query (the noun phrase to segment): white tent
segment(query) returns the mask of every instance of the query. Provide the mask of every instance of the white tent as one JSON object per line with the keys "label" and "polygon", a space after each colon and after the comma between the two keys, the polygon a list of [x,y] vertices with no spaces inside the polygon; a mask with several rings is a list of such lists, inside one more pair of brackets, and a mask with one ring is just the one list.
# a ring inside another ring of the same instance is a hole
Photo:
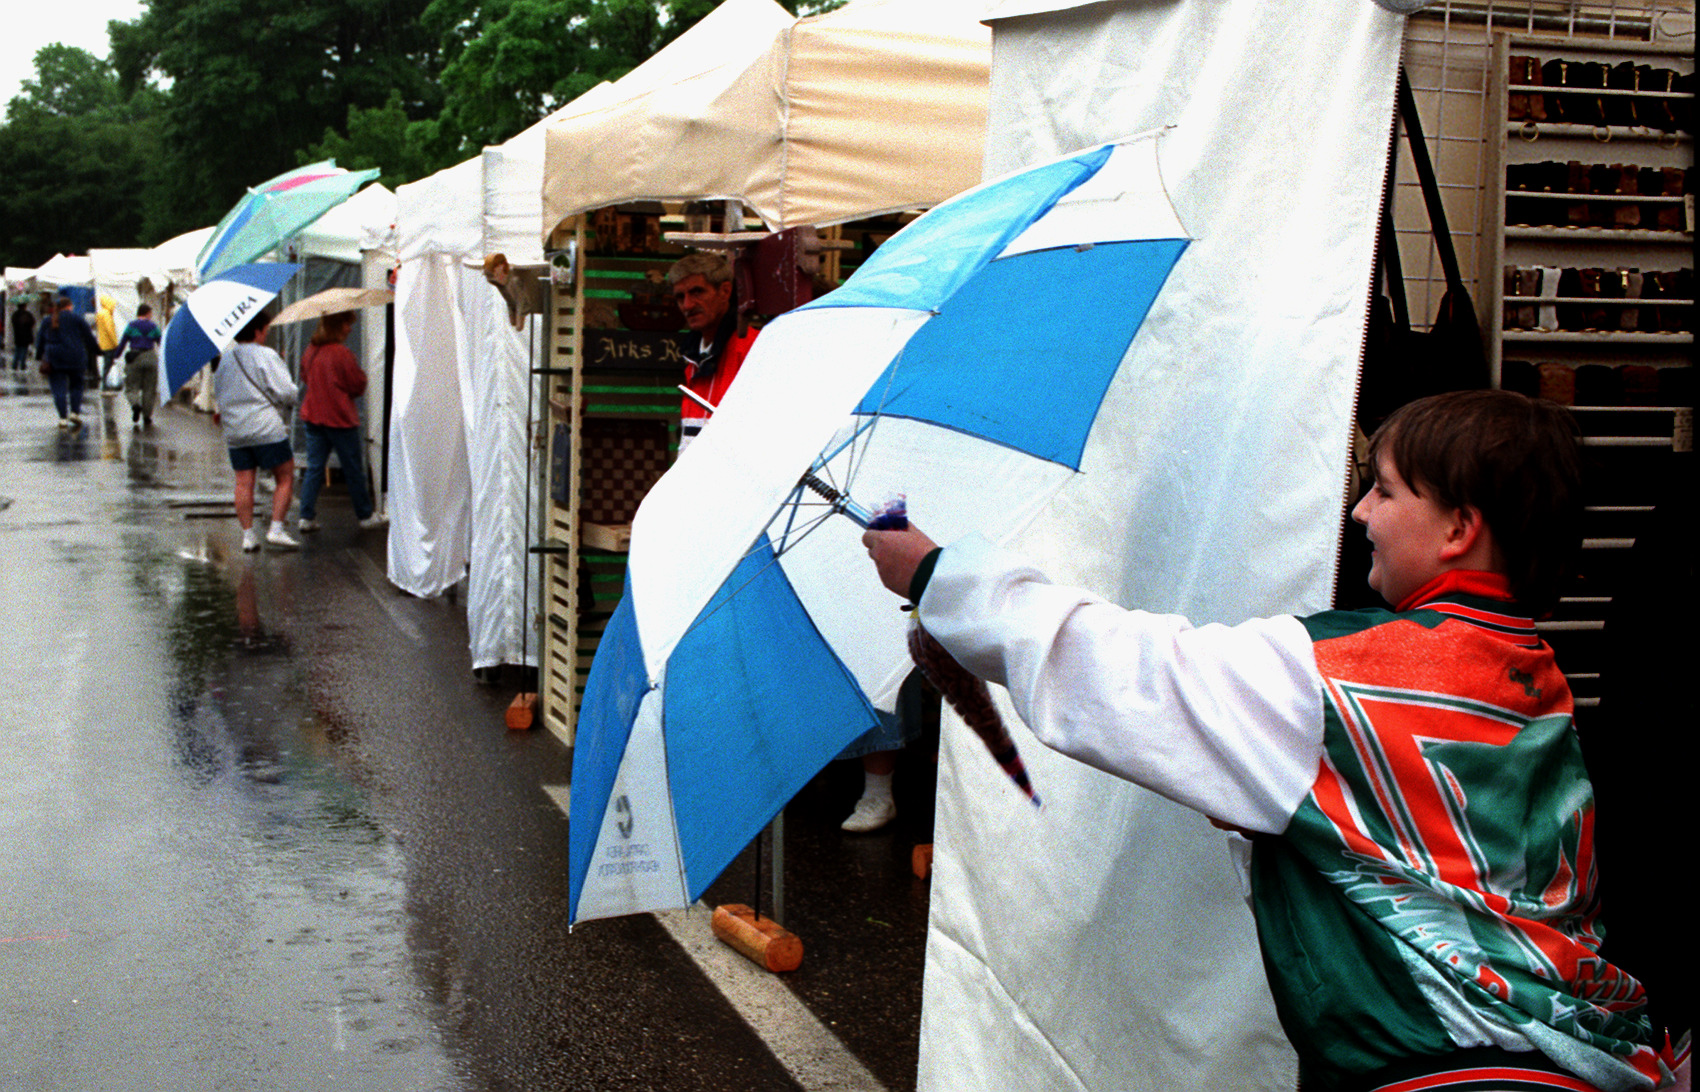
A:
{"label": "white tent", "polygon": [[155,263],[168,274],[171,284],[177,287],[179,298],[196,284],[196,258],[214,231],[215,227],[209,226],[180,234],[154,247]]}
{"label": "white tent", "polygon": [[59,254],[36,269],[34,275],[38,287],[47,288],[74,286],[93,286],[93,272],[89,257],[85,255],[71,256]]}
{"label": "white tent", "polygon": [[[988,175],[1120,135],[1169,125],[1160,160],[1173,205],[1194,239],[1136,337],[1086,448],[1082,482],[1013,543],[1056,580],[1085,586],[1119,602],[1211,622],[1327,608],[1343,502],[1354,385],[1365,315],[1403,20],[1366,0],[1170,0],[1005,0],[991,18],[996,45],[986,159]],[[1274,1018],[1249,914],[1225,838],[1196,813],[1044,750],[1004,706],[1046,808],[1028,807],[960,724],[947,725],[942,749],[919,1071],[921,1089],[1292,1090],[1295,1060]]]}
{"label": "white tent", "polygon": [[294,236],[294,247],[299,255],[328,258],[354,264],[362,264],[369,253],[394,255],[397,200],[394,193],[380,183],[373,183],[329,210]]}
{"label": "white tent", "polygon": [[396,344],[391,416],[389,578],[414,595],[435,596],[467,576],[467,611],[474,668],[536,660],[535,641],[525,653],[527,608],[521,593],[529,542],[524,520],[528,463],[524,418],[531,339],[543,337],[536,318],[521,332],[508,323],[506,304],[479,268],[485,255],[502,252],[514,266],[542,264],[541,240],[546,233],[540,207],[544,133],[559,118],[651,85],[659,73],[698,64],[749,37],[762,44],[792,18],[770,0],[730,0],[621,81],[598,86],[504,144],[397,191],[398,254]]}
{"label": "white tent", "polygon": [[143,283],[154,291],[170,282],[170,273],[159,264],[159,257],[153,248],[96,248],[89,251],[89,258],[97,303],[103,297],[114,299],[116,305],[114,313],[115,328],[120,332],[136,316],[137,308],[143,300]]}
{"label": "white tent", "polygon": [[563,117],[549,126],[544,183],[544,230],[579,212],[634,199],[740,199],[773,230],[805,225],[819,226],[934,204],[979,182],[991,34],[979,21],[984,0],[859,0],[831,13],[776,24],[768,41],[748,16],[730,10],[754,1],[731,0],[692,30],[718,33],[723,39],[679,62],[646,64],[616,85],[625,93]]}

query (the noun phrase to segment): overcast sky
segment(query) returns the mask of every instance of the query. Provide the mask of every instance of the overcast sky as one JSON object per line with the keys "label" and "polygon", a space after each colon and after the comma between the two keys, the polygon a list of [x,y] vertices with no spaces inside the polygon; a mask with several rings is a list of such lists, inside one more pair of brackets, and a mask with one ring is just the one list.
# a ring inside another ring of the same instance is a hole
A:
{"label": "overcast sky", "polygon": [[106,58],[110,47],[106,32],[107,23],[113,19],[131,21],[141,14],[142,0],[78,0],[76,4],[61,6],[49,2],[7,3],[4,29],[0,31],[0,108],[19,92],[22,80],[34,76],[34,55],[44,44],[59,42],[87,50],[98,57]]}

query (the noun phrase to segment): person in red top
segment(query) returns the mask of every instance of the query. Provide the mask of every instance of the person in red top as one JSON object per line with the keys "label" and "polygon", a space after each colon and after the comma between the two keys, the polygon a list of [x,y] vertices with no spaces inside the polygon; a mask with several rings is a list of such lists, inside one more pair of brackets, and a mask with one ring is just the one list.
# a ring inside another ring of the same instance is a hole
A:
{"label": "person in red top", "polygon": [[668,271],[667,282],[691,332],[697,337],[694,344],[687,337],[685,385],[693,395],[683,398],[679,450],[681,454],[705,424],[733,382],[759,331],[743,323],[734,304],[731,265],[724,256],[698,251],[679,260]]}
{"label": "person in red top", "polygon": [[340,312],[322,317],[302,357],[300,373],[304,389],[299,412],[305,427],[308,463],[301,488],[299,531],[317,532],[316,503],[324,480],[329,455],[334,449],[342,469],[361,529],[384,527],[387,518],[376,513],[365,483],[359,415],[353,400],[364,393],[368,379],[345,342],[356,320],[355,312]]}

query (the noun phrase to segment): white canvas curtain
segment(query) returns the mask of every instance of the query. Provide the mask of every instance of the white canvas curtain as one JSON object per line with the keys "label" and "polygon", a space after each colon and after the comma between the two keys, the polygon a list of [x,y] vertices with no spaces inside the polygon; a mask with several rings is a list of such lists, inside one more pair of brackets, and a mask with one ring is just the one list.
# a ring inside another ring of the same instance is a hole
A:
{"label": "white canvas curtain", "polygon": [[[480,261],[491,249],[484,231],[486,202],[509,207],[523,192],[537,211],[541,158],[509,157],[485,153],[397,191],[397,303],[390,439],[390,498],[389,577],[398,587],[420,596],[436,596],[463,578],[468,580],[466,606],[473,668],[536,661],[536,644],[526,640],[523,595],[527,541],[525,524],[527,459],[525,407],[529,364],[526,333],[511,326],[502,296],[484,278]],[[539,211],[534,212],[529,238],[535,239]]]}
{"label": "white canvas curtain", "polygon": [[[986,170],[988,176],[1126,133],[1170,125],[1159,156],[1173,205],[1194,239],[1138,334],[1088,445],[1081,477],[1014,543],[1055,579],[1088,587],[1122,603],[1211,622],[1328,606],[1345,485],[1349,431],[1403,21],[1367,0],[1167,0],[1157,3],[1006,2],[993,14],[994,56]],[[919,1080],[923,1090],[1169,1090],[1179,1088],[1290,1091],[1297,1068],[1273,1015],[1243,888],[1223,836],[1197,814],[1045,750],[1021,726],[1014,729],[1047,807],[1035,813],[959,724],[948,726],[942,750]]]}

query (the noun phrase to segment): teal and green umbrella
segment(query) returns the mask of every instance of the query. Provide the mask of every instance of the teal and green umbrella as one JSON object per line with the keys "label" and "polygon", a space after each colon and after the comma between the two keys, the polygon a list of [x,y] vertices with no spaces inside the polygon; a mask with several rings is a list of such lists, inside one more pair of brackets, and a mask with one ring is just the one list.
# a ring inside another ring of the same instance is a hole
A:
{"label": "teal and green umbrella", "polygon": [[352,172],[336,166],[333,159],[291,170],[249,189],[248,193],[227,213],[214,230],[197,259],[197,269],[203,282],[226,270],[259,259],[349,197],[381,173],[377,168]]}

